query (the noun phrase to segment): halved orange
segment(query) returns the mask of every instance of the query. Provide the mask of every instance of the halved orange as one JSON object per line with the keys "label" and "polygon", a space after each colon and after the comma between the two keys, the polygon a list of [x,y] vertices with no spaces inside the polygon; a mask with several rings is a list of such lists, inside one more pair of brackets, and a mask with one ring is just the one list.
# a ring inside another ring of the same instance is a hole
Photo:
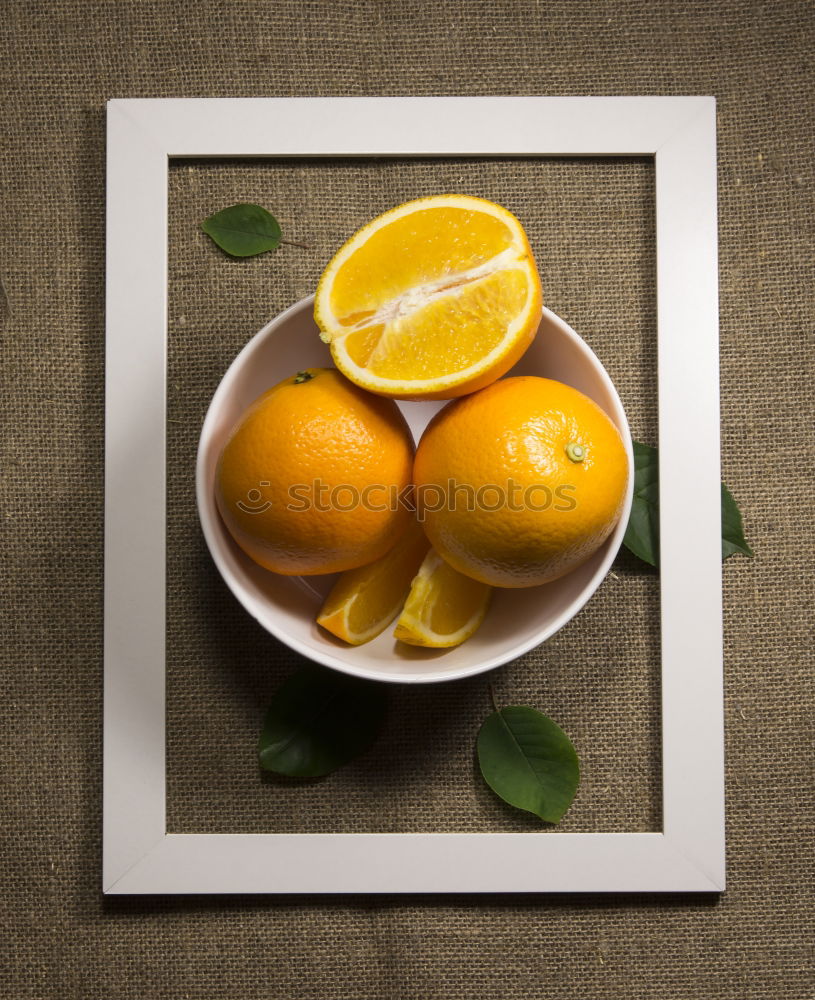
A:
{"label": "halved orange", "polygon": [[484,619],[491,599],[492,587],[463,575],[443,560],[432,548],[427,554],[412,584],[407,600],[394,630],[394,637],[411,645],[438,648],[452,647],[460,644],[473,635]]}
{"label": "halved orange", "polygon": [[326,599],[317,617],[318,624],[336,636],[353,645],[360,645],[369,641],[381,633],[402,609],[413,579],[429,547],[429,543],[419,523],[414,521],[391,550],[371,564],[341,573]]}
{"label": "halved orange", "polygon": [[461,396],[488,385],[507,372],[529,346],[540,324],[542,303],[541,283],[529,243],[520,221],[505,208],[486,200],[465,195],[449,194],[417,199],[394,208],[365,225],[343,245],[325,269],[317,288],[314,315],[323,339],[329,344],[335,364],[352,382],[377,394],[404,399],[440,399]]}

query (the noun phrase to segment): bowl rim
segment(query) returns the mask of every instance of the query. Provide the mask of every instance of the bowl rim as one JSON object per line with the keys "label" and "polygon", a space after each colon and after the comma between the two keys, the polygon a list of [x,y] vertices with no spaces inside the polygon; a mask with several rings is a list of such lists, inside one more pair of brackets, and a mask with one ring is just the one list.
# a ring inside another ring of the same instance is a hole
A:
{"label": "bowl rim", "polygon": [[446,683],[485,673],[518,658],[547,640],[577,615],[597,591],[608,573],[622,544],[632,505],[634,485],[634,464],[632,440],[627,417],[618,393],[604,366],[591,348],[566,321],[544,306],[541,313],[583,354],[587,356],[603,382],[616,412],[608,414],[622,435],[629,466],[629,476],[623,508],[615,529],[604,543],[605,555],[581,591],[560,614],[545,626],[498,654],[444,673],[433,674],[427,666],[421,672],[392,674],[380,673],[363,665],[357,666],[333,655],[330,649],[316,650],[277,625],[275,621],[261,620],[252,608],[255,599],[241,582],[235,579],[221,552],[221,542],[210,522],[206,499],[212,488],[206,477],[205,451],[216,417],[218,400],[228,393],[247,360],[276,327],[283,325],[291,316],[313,304],[315,295],[310,295],[292,304],[274,317],[251,337],[231,362],[212,396],[201,429],[196,455],[196,503],[199,522],[210,554],[223,580],[233,595],[257,623],[281,642],[309,660],[358,678],[387,683]]}

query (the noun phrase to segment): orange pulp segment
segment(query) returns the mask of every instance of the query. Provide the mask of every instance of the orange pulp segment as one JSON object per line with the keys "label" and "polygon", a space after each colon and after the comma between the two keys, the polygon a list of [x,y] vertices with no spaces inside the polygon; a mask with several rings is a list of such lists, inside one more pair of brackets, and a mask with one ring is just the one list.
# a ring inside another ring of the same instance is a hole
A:
{"label": "orange pulp segment", "polygon": [[446,563],[432,548],[425,558],[412,584],[410,593],[394,630],[395,638],[412,645],[439,648],[456,646],[472,636],[484,619],[490,602],[492,590],[490,586],[465,576]]}
{"label": "orange pulp segment", "polygon": [[318,624],[339,638],[353,645],[360,645],[371,640],[381,633],[398,614],[404,603],[413,579],[429,547],[429,543],[420,525],[414,520],[394,547],[382,557],[369,565],[346,571],[340,575],[326,598],[317,618]]}

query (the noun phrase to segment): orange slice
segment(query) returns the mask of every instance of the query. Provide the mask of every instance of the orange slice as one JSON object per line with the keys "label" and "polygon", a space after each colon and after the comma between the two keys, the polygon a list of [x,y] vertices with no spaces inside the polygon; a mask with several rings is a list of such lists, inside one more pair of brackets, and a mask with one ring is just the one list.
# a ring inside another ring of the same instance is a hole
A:
{"label": "orange slice", "polygon": [[412,645],[439,648],[457,646],[474,634],[486,615],[492,592],[491,587],[461,574],[446,563],[432,548],[425,558],[412,584],[408,598],[394,630],[395,638]]}
{"label": "orange slice", "polygon": [[397,615],[403,606],[413,579],[429,547],[429,543],[420,525],[414,521],[397,543],[385,556],[366,566],[346,571],[340,575],[326,599],[317,617],[317,623],[336,636],[353,645],[360,645],[378,636]]}
{"label": "orange slice", "polygon": [[371,221],[345,243],[328,265],[319,282],[315,300],[315,319],[338,367],[353,383],[381,395],[407,399],[453,398],[483,388],[507,372],[531,343],[541,319],[542,297],[540,281],[529,243],[519,220],[506,209],[484,199],[452,194],[424,198],[402,204]]}

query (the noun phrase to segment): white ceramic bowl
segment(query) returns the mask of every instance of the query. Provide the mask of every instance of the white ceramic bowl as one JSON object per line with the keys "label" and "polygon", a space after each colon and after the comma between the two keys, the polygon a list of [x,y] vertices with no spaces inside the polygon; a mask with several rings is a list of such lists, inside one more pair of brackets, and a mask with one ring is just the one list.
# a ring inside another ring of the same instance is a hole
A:
{"label": "white ceramic bowl", "polygon": [[[537,588],[496,590],[487,618],[475,635],[459,647],[447,650],[426,650],[395,642],[390,629],[364,646],[350,647],[318,628],[314,618],[335,576],[286,577],[261,569],[233,541],[219,517],[214,496],[214,476],[218,456],[227,435],[248,405],[264,391],[296,371],[312,366],[332,366],[329,350],[320,339],[312,317],[313,296],[288,308],[259,331],[236,357],[215,392],[201,431],[197,462],[197,500],[200,519],[209,550],[226,583],[245,609],[271,634],[306,657],[349,674],[382,681],[421,683],[455,680],[490,670],[519,656],[553,635],[581,609],[603,580],[621,544],[630,510],[633,487],[633,462],[630,434],[623,408],[611,380],[593,352],[565,322],[545,308],[538,335],[520,362],[508,374],[532,374],[559,380],[580,390],[599,404],[621,430],[629,457],[630,477],[624,510],[615,531],[590,560],[563,578]],[[399,404],[417,441],[428,421],[445,402],[407,402]]]}

